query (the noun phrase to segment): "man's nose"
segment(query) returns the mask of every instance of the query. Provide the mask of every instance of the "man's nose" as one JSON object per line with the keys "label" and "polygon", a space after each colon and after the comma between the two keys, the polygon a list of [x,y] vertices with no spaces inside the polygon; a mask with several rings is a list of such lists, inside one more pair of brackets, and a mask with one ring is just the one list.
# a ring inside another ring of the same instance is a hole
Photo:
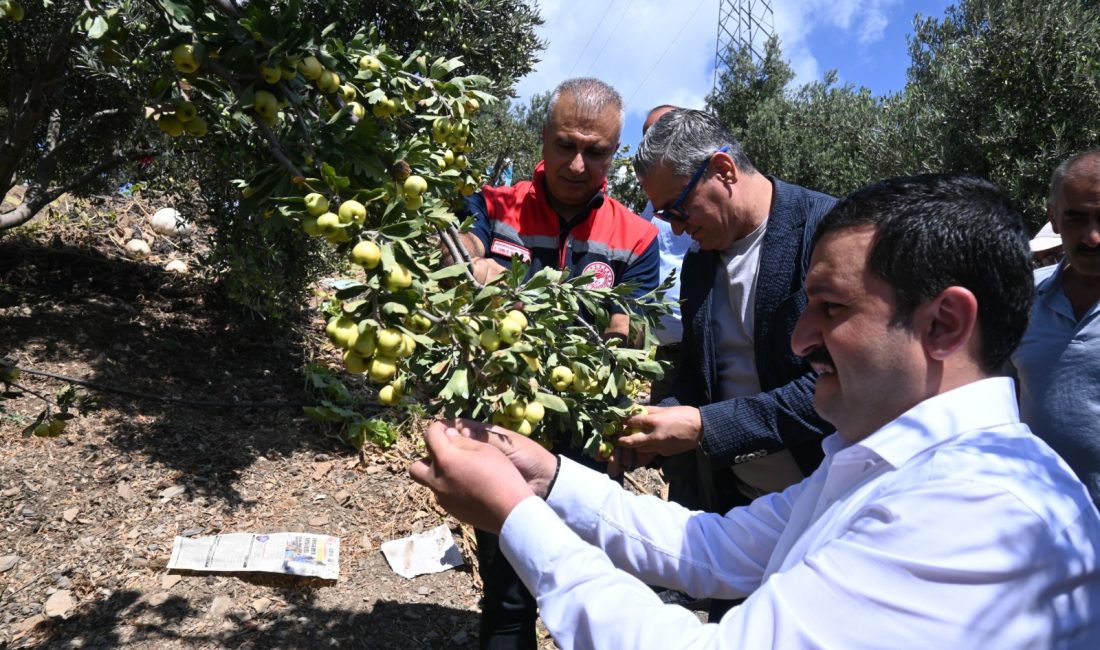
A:
{"label": "man's nose", "polygon": [[675,235],[680,236],[686,231],[687,227],[686,222],[679,220],[670,221],[670,225],[671,229]]}
{"label": "man's nose", "polygon": [[806,357],[821,344],[821,340],[818,328],[814,324],[808,308],[799,318],[792,333],[791,344],[792,351],[797,355],[801,357]]}
{"label": "man's nose", "polygon": [[572,173],[580,175],[584,173],[586,167],[583,154],[582,152],[577,152],[570,162],[569,168]]}

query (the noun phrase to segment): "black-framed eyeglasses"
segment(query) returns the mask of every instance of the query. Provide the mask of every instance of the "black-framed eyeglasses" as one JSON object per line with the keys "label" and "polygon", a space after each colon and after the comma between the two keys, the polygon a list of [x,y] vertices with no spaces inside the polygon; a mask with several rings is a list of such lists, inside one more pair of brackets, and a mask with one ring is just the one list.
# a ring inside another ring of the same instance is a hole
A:
{"label": "black-framed eyeglasses", "polygon": [[653,215],[670,223],[675,222],[683,223],[688,221],[689,216],[681,206],[704,175],[709,165],[711,159],[715,154],[729,151],[729,144],[722,147],[706,158],[676,199],[670,206],[658,210],[654,210]]}

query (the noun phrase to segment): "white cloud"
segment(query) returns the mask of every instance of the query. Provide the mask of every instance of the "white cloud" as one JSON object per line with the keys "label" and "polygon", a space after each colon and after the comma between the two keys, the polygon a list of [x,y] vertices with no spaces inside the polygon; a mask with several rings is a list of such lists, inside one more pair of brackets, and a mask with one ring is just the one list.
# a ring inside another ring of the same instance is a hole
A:
{"label": "white cloud", "polygon": [[[542,0],[538,6],[545,23],[539,35],[549,43],[534,71],[518,83],[517,92],[524,103],[534,94],[550,90],[563,80],[575,76],[596,76],[618,88],[627,104],[627,129],[637,128],[649,107],[664,103],[700,108],[713,83],[713,70],[718,30],[720,0]],[[864,50],[880,40],[890,20],[910,20],[900,5],[916,0],[771,0],[775,27],[779,35],[783,52],[796,74],[796,85],[819,79],[823,72],[808,42],[812,34],[826,30],[837,32],[831,46]],[[625,133],[623,141],[633,141]]]}

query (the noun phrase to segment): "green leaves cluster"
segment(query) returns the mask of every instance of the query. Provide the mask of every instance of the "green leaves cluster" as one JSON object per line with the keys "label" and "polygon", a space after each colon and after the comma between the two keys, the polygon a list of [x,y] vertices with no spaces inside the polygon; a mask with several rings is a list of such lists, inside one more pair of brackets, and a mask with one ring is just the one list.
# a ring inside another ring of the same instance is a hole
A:
{"label": "green leaves cluster", "polygon": [[938,171],[965,171],[986,176],[1008,190],[1038,229],[1043,220],[1046,188],[1052,170],[1069,155],[1097,146],[1100,135],[1100,56],[1100,6],[1083,0],[1056,0],[1040,3],[1017,0],[965,0],[948,9],[942,19],[916,16],[910,44],[911,65],[904,91],[881,98],[854,84],[838,85],[835,73],[796,89],[786,88],[793,75],[781,57],[777,41],[768,44],[764,61],[755,62],[742,51],[736,65],[724,74],[707,103],[740,137],[748,155],[763,172],[839,196],[886,176]]}

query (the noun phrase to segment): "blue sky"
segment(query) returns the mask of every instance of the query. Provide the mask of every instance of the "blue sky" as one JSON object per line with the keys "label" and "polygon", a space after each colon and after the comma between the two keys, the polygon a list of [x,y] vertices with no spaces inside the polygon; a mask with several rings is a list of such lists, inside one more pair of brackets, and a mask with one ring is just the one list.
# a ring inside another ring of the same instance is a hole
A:
{"label": "blue sky", "polygon": [[[636,147],[644,114],[651,107],[665,102],[700,109],[712,85],[720,0],[542,0],[537,4],[546,24],[539,31],[548,45],[534,71],[518,83],[517,91],[523,104],[534,94],[553,88],[559,82],[572,76],[596,76],[614,85],[625,98],[627,117],[622,142]],[[774,26],[786,58],[796,73],[795,85],[821,79],[828,69],[837,69],[840,82],[866,86],[879,95],[902,90],[909,61],[906,37],[911,32],[914,14],[939,17],[952,2],[941,0],[771,0]]]}

